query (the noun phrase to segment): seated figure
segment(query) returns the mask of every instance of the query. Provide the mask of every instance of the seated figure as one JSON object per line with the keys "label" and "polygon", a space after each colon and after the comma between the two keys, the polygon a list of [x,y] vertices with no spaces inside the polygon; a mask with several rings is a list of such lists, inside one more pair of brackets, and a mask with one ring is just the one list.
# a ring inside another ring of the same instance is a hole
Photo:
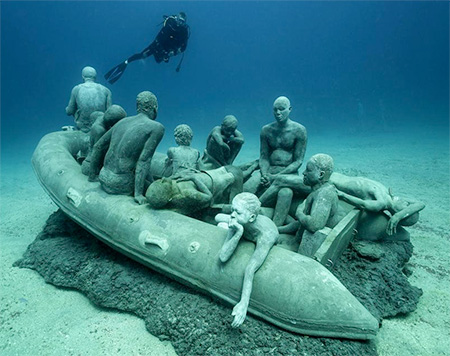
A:
{"label": "seated figure", "polygon": [[89,143],[88,155],[82,164],[82,171],[84,175],[89,175],[90,164],[91,160],[91,152],[93,147],[98,140],[116,123],[127,116],[126,112],[121,106],[117,105],[112,105],[107,109],[105,113],[98,111],[92,112],[91,117],[94,122],[89,133],[90,138]]}
{"label": "seated figure", "polygon": [[169,178],[163,178],[152,183],[147,190],[145,195],[151,208],[158,209],[169,209],[186,215],[193,216],[198,212],[215,204],[226,204],[230,203],[234,196],[242,191],[242,172],[239,168],[232,166],[226,166],[214,170],[204,171],[182,170],[176,175]]}
{"label": "seated figure", "polygon": [[240,302],[234,306],[232,314],[234,317],[232,324],[233,327],[239,327],[244,321],[246,316],[253,284],[254,275],[264,262],[274,244],[276,244],[279,236],[277,228],[271,219],[258,213],[261,205],[256,195],[249,193],[242,193],[235,196],[232,202],[232,211],[231,215],[223,214],[217,214],[216,219],[220,226],[226,226],[228,229],[227,237],[221,249],[219,256],[220,261],[224,263],[228,261],[234,252],[242,236],[251,241],[256,242],[256,248],[245,269],[244,278]]}
{"label": "seated figure", "polygon": [[184,169],[192,169],[197,170],[199,167],[200,152],[196,149],[190,146],[193,138],[193,131],[187,124],[180,124],[174,130],[174,138],[179,147],[170,147],[167,152],[166,166],[164,172],[164,176],[169,176],[176,175],[180,171]]}
{"label": "seated figure", "polygon": [[312,191],[308,196],[303,204],[298,207],[296,212],[296,216],[301,226],[298,232],[301,236],[301,240],[298,252],[307,256],[312,257],[325,239],[325,235],[319,232],[322,228],[327,227],[333,228],[343,218],[343,214],[339,209],[337,192],[334,186],[328,182],[333,170],[333,160],[329,155],[323,154],[315,154],[307,163],[306,168],[303,174],[303,180],[304,184],[311,187]]}
{"label": "seated figure", "polygon": [[155,151],[164,134],[164,126],[156,121],[158,105],[156,96],[147,90],[138,94],[136,101],[138,115],[125,118],[118,122],[97,141],[92,150],[91,161],[89,172],[89,180],[93,181],[97,179],[97,175],[103,189],[110,194],[120,194],[133,195],[136,202],[143,205],[146,201],[144,194],[147,179],[150,183],[153,179],[150,173],[151,161]]}
{"label": "seated figure", "polygon": [[238,120],[232,115],[226,115],[220,127],[218,126],[214,127],[208,136],[206,146],[202,160],[202,169],[208,170],[209,169],[213,169],[232,164],[240,151],[244,141],[244,137],[241,132],[237,130],[238,124]]}
{"label": "seated figure", "polygon": [[[260,139],[260,147],[259,170],[255,171],[251,176],[244,184],[244,190],[259,195],[266,189],[272,185],[277,178],[287,175],[293,177],[297,177],[297,172],[303,162],[307,141],[307,134],[304,126],[290,119],[290,115],[292,108],[288,97],[281,96],[276,99],[273,104],[273,114],[275,118],[275,122],[264,126],[261,130]],[[283,225],[288,214],[296,185],[288,184],[282,187],[274,186],[269,193],[260,196],[260,201],[264,207],[275,203],[275,212],[273,220],[277,226]]]}
{"label": "seated figure", "polygon": [[[336,186],[339,198],[363,210],[358,227],[358,238],[368,240],[408,240],[409,236],[404,229],[398,229],[398,225],[403,226],[410,226],[416,223],[419,218],[419,212],[426,206],[422,203],[411,199],[401,198],[392,194],[392,190],[387,188],[379,182],[363,177],[352,177],[337,173],[333,173],[329,181]],[[384,211],[388,212],[389,216],[379,213]]]}
{"label": "seated figure", "polygon": [[88,66],[82,69],[82,77],[85,82],[76,86],[72,89],[70,100],[66,109],[66,114],[70,116],[74,116],[76,129],[80,130],[88,133],[93,123],[90,116],[92,112],[97,111],[105,112],[111,105],[112,101],[112,95],[110,90],[104,86],[98,83],[95,83],[97,71],[93,68]]}

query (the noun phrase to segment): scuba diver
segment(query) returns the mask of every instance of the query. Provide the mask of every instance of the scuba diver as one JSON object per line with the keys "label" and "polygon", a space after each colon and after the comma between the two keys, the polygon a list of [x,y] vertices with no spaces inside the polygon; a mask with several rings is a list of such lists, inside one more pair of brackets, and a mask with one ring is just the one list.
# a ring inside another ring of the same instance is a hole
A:
{"label": "scuba diver", "polygon": [[113,84],[121,77],[129,63],[137,60],[146,58],[153,55],[157,63],[159,63],[163,61],[167,63],[170,57],[182,53],[183,55],[176,69],[177,72],[179,72],[184,56],[184,52],[186,50],[188,39],[190,35],[190,29],[186,22],[186,14],[181,11],[178,15],[164,16],[163,26],[152,43],[141,52],[133,55],[106,73],[104,77],[111,84]]}

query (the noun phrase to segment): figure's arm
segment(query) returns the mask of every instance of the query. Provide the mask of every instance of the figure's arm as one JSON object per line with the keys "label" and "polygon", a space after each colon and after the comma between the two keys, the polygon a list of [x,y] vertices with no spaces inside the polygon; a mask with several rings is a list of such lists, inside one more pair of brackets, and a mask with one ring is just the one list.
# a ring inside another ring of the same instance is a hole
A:
{"label": "figure's arm", "polygon": [[297,134],[296,142],[294,147],[293,158],[293,162],[286,167],[281,171],[277,174],[289,174],[296,173],[301,166],[303,162],[305,154],[307,143],[307,135],[306,130],[302,126]]}
{"label": "figure's arm", "polygon": [[211,139],[215,141],[221,148],[226,150],[228,152],[230,149],[228,145],[224,142],[220,129],[220,127],[215,127],[211,133]]}
{"label": "figure's arm", "polygon": [[210,203],[212,201],[213,195],[212,193],[199,177],[195,174],[192,174],[192,176],[190,176],[190,180],[195,184],[197,189],[199,192],[199,199],[203,202],[208,202]]}
{"label": "figure's arm", "polygon": [[396,233],[396,229],[399,222],[405,218],[406,218],[420,211],[425,208],[425,204],[424,204],[420,202],[417,202],[413,201],[415,202],[410,202],[410,204],[405,208],[399,211],[392,216],[389,221],[387,227],[386,231],[388,235],[393,235]]}
{"label": "figure's arm", "polygon": [[150,173],[151,160],[157,147],[161,140],[164,134],[164,127],[161,125],[154,129],[144,146],[136,165],[135,176],[135,189],[134,193],[135,201],[139,204],[143,204],[147,201],[143,194],[145,178],[148,176],[152,182],[153,178]]}
{"label": "figure's arm", "polygon": [[382,211],[386,209],[386,202],[382,199],[378,199],[374,200],[370,199],[362,199],[346,193],[339,190],[337,190],[337,193],[340,198],[348,203],[353,205],[358,208],[361,209],[373,212],[378,212]]}
{"label": "figure's arm", "polygon": [[229,227],[226,240],[223,245],[219,254],[219,258],[222,263],[226,262],[231,256],[235,250],[243,234],[244,230],[243,226],[235,221],[230,219],[229,222]]}
{"label": "figure's arm", "polygon": [[307,215],[302,211],[297,210],[296,215],[301,225],[307,230],[313,233],[325,227],[330,215],[331,209],[331,197],[325,192],[321,192],[323,193],[317,195],[312,203],[311,209],[309,215]]}
{"label": "figure's arm", "polygon": [[106,109],[108,109],[112,104],[112,92],[108,89],[106,87],[107,92],[106,103]]}
{"label": "figure's arm", "polygon": [[78,86],[76,86],[72,89],[71,94],[71,96],[68,104],[65,110],[67,115],[69,116],[73,116],[76,112],[77,110],[76,97],[78,90]]}
{"label": "figure's arm", "polygon": [[233,309],[232,315],[235,317],[232,323],[232,327],[239,327],[244,321],[246,316],[253,285],[254,275],[263,264],[273,246],[278,238],[278,233],[274,224],[273,229],[269,229],[260,232],[260,237],[257,241],[256,248],[245,270],[241,298],[238,304]]}
{"label": "figure's arm", "polygon": [[95,181],[97,175],[98,175],[102,165],[103,159],[109,147],[111,139],[112,133],[110,129],[96,142],[92,148],[91,155],[91,159],[89,173],[89,181]]}
{"label": "figure's arm", "polygon": [[269,156],[270,158],[270,149],[267,136],[268,134],[265,129],[264,127],[261,131],[260,138],[260,154],[259,165],[261,173],[262,179],[260,180],[265,181],[267,180],[267,175],[269,171],[270,165]]}
{"label": "figure's arm", "polygon": [[234,133],[233,142],[243,144],[244,142],[244,137],[242,133],[238,130],[236,129]]}

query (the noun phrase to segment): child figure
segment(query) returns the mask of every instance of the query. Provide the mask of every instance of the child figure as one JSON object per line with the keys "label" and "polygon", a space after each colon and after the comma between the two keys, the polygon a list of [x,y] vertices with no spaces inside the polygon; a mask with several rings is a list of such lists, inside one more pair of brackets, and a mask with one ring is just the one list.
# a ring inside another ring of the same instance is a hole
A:
{"label": "child figure", "polygon": [[193,136],[193,131],[187,124],[180,124],[174,130],[174,138],[179,147],[170,147],[167,152],[166,168],[165,171],[164,176],[168,177],[176,174],[185,169],[193,169],[198,170],[198,165],[200,157],[200,153],[197,149],[190,147]]}
{"label": "child figure", "polygon": [[301,225],[298,232],[302,237],[298,252],[309,257],[313,256],[322,243],[325,237],[323,234],[318,234],[319,230],[325,227],[333,228],[338,223],[342,217],[342,213],[339,208],[338,201],[338,196],[335,187],[329,181],[334,165],[332,157],[325,154],[316,154],[310,158],[303,173],[303,180],[304,184],[311,187],[312,191],[308,196],[303,204],[298,207],[296,212],[296,216]]}
{"label": "child figure", "polygon": [[259,214],[261,204],[258,198],[253,193],[240,193],[233,198],[232,205],[232,211],[231,215],[223,214],[218,214],[215,218],[219,225],[228,228],[228,235],[219,255],[220,261],[224,263],[229,260],[231,256],[234,252],[241,238],[245,234],[245,238],[256,243],[256,248],[245,270],[242,292],[240,301],[233,309],[232,315],[235,316],[231,327],[239,327],[244,321],[246,316],[250,298],[254,276],[257,270],[261,267],[269,253],[273,245],[277,243],[279,234],[276,226],[270,218]]}

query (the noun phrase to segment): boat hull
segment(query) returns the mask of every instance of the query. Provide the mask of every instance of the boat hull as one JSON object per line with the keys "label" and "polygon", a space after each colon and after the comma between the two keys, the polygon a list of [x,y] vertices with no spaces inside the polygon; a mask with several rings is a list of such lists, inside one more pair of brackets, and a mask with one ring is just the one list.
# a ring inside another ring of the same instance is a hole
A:
{"label": "boat hull", "polygon": [[[51,198],[68,216],[109,246],[135,260],[184,284],[190,286],[234,304],[239,301],[245,267],[254,250],[254,243],[242,240],[232,257],[226,264],[220,263],[218,255],[226,236],[224,229],[166,210],[152,210],[146,205],[137,205],[131,196],[109,195],[101,189],[99,182],[89,182],[73,156],[87,144],[87,135],[81,132],[63,132],[49,133],[42,138],[33,155],[32,162],[37,178]],[[254,278],[252,295],[248,311],[284,329],[305,335],[357,339],[371,339],[377,334],[378,322],[340,282],[332,273],[315,260],[275,246]]]}

